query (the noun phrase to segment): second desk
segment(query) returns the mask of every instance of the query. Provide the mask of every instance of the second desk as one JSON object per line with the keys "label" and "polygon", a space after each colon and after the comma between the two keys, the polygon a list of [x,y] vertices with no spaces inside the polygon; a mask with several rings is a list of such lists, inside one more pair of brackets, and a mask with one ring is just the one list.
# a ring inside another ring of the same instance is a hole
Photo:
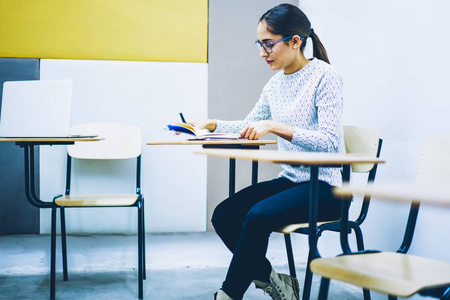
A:
{"label": "second desk", "polygon": [[[311,185],[310,184],[309,207],[309,252],[307,266],[307,270],[309,270],[311,261],[316,258],[320,257],[317,247],[317,236],[316,232],[318,215],[318,196],[319,168],[343,168],[343,181],[347,183],[350,179],[350,170],[351,164],[358,163],[384,163],[384,160],[372,157],[367,157],[349,154],[308,152],[282,151],[261,150],[259,151],[249,150],[245,151],[239,150],[208,149],[204,150],[195,151],[195,153],[227,158],[242,159],[280,164],[289,164],[295,166],[303,166],[309,168]],[[348,213],[350,201],[342,201],[341,206],[341,228],[348,228]],[[309,299],[312,279],[312,274],[308,271],[305,280],[302,299]],[[341,230],[341,246],[344,253],[350,252],[346,230]]]}

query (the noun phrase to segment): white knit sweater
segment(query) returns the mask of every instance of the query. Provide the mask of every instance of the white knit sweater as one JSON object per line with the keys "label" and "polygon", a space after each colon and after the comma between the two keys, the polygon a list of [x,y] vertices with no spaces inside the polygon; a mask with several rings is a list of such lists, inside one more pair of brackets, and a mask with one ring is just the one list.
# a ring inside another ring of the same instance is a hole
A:
{"label": "white knit sweater", "polygon": [[[248,123],[263,120],[272,120],[295,127],[291,143],[283,138],[278,137],[278,150],[312,152],[334,152],[341,153],[345,152],[342,121],[343,108],[342,81],[340,76],[332,66],[318,59],[314,58],[311,62],[295,73],[287,75],[282,71],[273,76],[263,89],[259,100],[253,109],[243,121],[223,121],[217,120],[217,126],[215,132],[240,132]],[[294,182],[301,182],[308,181],[310,177],[308,168],[281,165],[283,170],[278,176],[287,178]],[[340,170],[336,168],[320,168],[319,179],[335,186],[341,185],[342,180]]]}

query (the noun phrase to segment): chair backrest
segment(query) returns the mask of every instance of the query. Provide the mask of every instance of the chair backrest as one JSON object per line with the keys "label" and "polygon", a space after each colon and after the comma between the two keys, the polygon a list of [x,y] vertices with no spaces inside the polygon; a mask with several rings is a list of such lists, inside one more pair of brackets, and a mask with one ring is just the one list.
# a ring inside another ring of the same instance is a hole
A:
{"label": "chair backrest", "polygon": [[77,134],[84,135],[97,134],[105,140],[97,142],[78,142],[73,145],[68,146],[68,153],[71,157],[81,159],[125,159],[138,157],[141,153],[142,146],[141,141],[141,132],[139,127],[130,124],[120,123],[100,122],[102,123],[86,123],[74,126],[71,129],[71,134]]}
{"label": "chair backrest", "polygon": [[[344,137],[346,149],[346,152],[350,154],[358,154],[366,156],[379,157],[381,151],[382,141],[379,137],[379,134],[374,130],[357,126],[344,126]],[[367,182],[374,182],[378,165],[372,164],[352,164],[352,172],[359,173],[365,173],[369,172]],[[355,224],[360,225],[362,224],[367,216],[371,197],[366,195],[363,199],[359,216],[354,222]]]}
{"label": "chair backrest", "polygon": [[[366,128],[355,126],[344,126],[344,137],[346,149],[346,152],[350,154],[360,154],[366,156],[371,156],[376,157],[379,152],[379,145],[380,141],[378,133],[374,130]],[[372,170],[375,164],[352,164],[352,172],[362,173],[366,173]]]}
{"label": "chair backrest", "polygon": [[422,148],[417,169],[416,180],[417,184],[436,185],[445,185],[449,183],[450,179],[450,133],[444,133],[431,136],[425,142]]}
{"label": "chair backrest", "polygon": [[[417,169],[416,178],[416,182],[421,185],[443,185],[448,184],[450,177],[450,160],[449,156],[450,150],[450,133],[444,133],[431,136],[425,142],[422,148]],[[404,235],[403,241],[397,252],[406,253],[409,249],[412,242],[420,206],[420,201],[412,201],[406,228]]]}

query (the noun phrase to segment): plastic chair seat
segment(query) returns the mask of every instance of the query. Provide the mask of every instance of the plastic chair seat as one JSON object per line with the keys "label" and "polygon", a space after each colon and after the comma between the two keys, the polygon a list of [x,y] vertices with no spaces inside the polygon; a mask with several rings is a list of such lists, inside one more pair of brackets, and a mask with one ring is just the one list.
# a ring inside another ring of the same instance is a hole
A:
{"label": "plastic chair seat", "polygon": [[446,286],[450,284],[450,263],[443,262],[427,258],[406,254],[391,252],[373,253],[347,255],[329,258],[322,258],[316,259],[311,262],[311,270],[315,273],[327,278],[331,278],[385,294],[394,295],[401,297],[409,297],[424,289]]}
{"label": "plastic chair seat", "polygon": [[[302,228],[308,229],[309,228],[309,224],[307,223],[299,223],[297,224],[291,224],[276,230],[276,232],[285,234],[289,234],[294,232],[299,229]],[[329,221],[317,222],[317,226],[319,226],[325,224],[339,222],[339,220],[331,220],[333,221]]]}
{"label": "plastic chair seat", "polygon": [[138,194],[91,194],[87,195],[66,195],[55,199],[55,203],[59,206],[66,207],[85,207],[108,206],[131,206],[135,204],[139,196]]}

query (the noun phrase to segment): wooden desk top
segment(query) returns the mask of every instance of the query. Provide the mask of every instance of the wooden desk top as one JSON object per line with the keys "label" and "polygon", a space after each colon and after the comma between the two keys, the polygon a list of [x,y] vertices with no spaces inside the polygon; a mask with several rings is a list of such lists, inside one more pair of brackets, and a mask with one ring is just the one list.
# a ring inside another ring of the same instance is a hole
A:
{"label": "wooden desk top", "polygon": [[298,165],[323,165],[321,166],[330,165],[346,164],[361,163],[384,163],[385,161],[378,158],[355,155],[331,153],[307,152],[284,151],[272,150],[256,150],[222,149],[203,149],[194,151],[194,153],[201,154],[205,154],[210,156],[261,161],[273,163],[280,163]]}
{"label": "wooden desk top", "polygon": [[361,196],[366,195],[370,195],[375,198],[385,200],[399,202],[406,202],[408,203],[412,200],[417,200],[427,204],[443,206],[447,206],[450,207],[450,188],[441,186],[424,185],[400,183],[395,184],[372,184],[361,186],[354,186],[347,184],[345,184],[341,187],[333,189],[337,195],[347,196],[356,195]]}
{"label": "wooden desk top", "polygon": [[70,138],[49,138],[51,137],[45,138],[33,138],[29,137],[31,138],[0,138],[0,142],[30,142],[37,143],[42,142],[46,143],[51,142],[79,142],[84,141],[82,142],[91,141],[100,141],[105,139],[100,137],[90,138],[78,138],[74,137]]}
{"label": "wooden desk top", "polygon": [[223,140],[217,139],[219,140],[197,140],[175,141],[155,141],[147,142],[147,145],[239,145],[260,146],[270,144],[275,144],[278,142],[274,140],[254,140],[240,139],[232,140],[234,139],[227,140]]}

